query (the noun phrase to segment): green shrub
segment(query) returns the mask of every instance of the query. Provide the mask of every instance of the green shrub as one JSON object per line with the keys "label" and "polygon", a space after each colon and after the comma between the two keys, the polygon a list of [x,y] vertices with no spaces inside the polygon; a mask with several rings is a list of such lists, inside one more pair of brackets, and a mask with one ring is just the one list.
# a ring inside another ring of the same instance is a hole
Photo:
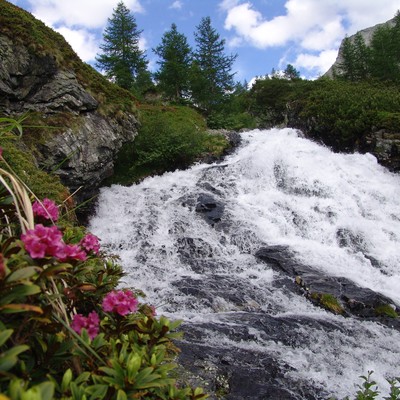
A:
{"label": "green shrub", "polygon": [[303,130],[310,136],[319,139],[336,150],[343,151],[353,151],[367,134],[377,129],[385,128],[395,132],[400,129],[398,113],[400,106],[400,94],[398,86],[394,84],[383,84],[379,82],[361,82],[355,83],[337,80],[322,79],[315,81],[288,81],[275,79],[256,81],[250,93],[251,99],[250,111],[258,119],[261,126],[274,126],[288,121],[289,125]]}
{"label": "green shrub", "polygon": [[143,105],[141,109],[141,127],[138,134],[133,143],[125,145],[121,150],[115,165],[115,175],[112,182],[128,184],[139,180],[144,177],[169,171],[186,168],[196,160],[209,153],[218,156],[227,148],[228,144],[227,140],[221,136],[207,134],[205,120],[191,108],[183,106],[157,106]]}

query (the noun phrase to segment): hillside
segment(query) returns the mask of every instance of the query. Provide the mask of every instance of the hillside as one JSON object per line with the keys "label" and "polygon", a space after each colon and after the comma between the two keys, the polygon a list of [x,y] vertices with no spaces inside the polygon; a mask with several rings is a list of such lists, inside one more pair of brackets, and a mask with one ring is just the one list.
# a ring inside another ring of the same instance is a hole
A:
{"label": "hillside", "polygon": [[45,170],[55,172],[72,193],[76,191],[75,199],[80,203],[93,195],[104,180],[113,173],[114,160],[122,145],[133,140],[137,133],[138,126],[136,100],[133,95],[108,81],[90,66],[82,62],[61,35],[46,26],[27,12],[11,4],[4,0],[0,0],[0,43],[2,62],[0,66],[0,116],[23,118],[25,127],[20,146],[34,154],[37,164]]}

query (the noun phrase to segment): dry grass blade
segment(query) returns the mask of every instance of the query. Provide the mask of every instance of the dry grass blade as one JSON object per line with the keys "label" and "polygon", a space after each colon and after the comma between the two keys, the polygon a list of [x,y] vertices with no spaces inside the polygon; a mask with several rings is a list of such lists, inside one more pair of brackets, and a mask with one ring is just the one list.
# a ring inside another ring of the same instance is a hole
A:
{"label": "dry grass blade", "polygon": [[[0,181],[11,195],[13,199],[15,205],[16,211],[17,216],[19,220],[22,232],[25,233],[29,229],[34,229],[34,219],[32,207],[29,195],[25,188],[23,184],[16,179],[13,175],[3,169],[0,169]],[[9,182],[6,182],[8,178]]]}

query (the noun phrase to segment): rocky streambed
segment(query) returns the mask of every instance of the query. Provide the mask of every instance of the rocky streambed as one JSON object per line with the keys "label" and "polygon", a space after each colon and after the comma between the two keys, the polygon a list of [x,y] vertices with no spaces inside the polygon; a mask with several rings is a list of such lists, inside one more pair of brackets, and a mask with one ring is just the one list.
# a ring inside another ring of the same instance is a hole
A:
{"label": "rocky streambed", "polygon": [[400,214],[399,177],[380,167],[372,156],[334,154],[327,149],[301,137],[295,130],[276,130],[243,133],[241,147],[221,163],[196,165],[186,171],[177,171],[148,179],[133,187],[113,186],[102,191],[96,214],[90,222],[90,229],[100,237],[104,247],[119,255],[127,274],[123,285],[142,289],[160,313],[174,319],[182,319],[183,338],[177,343],[181,350],[178,361],[182,366],[181,380],[206,388],[212,399],[341,399],[356,392],[360,376],[372,371],[383,394],[388,391],[388,378],[400,375],[399,318]]}

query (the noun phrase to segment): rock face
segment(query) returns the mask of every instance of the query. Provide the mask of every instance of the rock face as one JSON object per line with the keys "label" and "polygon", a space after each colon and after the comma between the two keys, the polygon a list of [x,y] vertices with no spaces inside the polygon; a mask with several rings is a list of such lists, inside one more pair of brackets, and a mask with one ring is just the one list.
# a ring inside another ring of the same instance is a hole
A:
{"label": "rock face", "polygon": [[[133,140],[137,133],[138,122],[134,113],[119,110],[112,115],[99,111],[100,102],[96,97],[100,99],[103,94],[86,89],[86,83],[79,80],[76,71],[72,68],[64,67],[58,63],[55,56],[32,51],[33,50],[3,33],[0,26],[0,114],[14,117],[26,114],[40,114],[42,120],[48,118],[50,122],[58,118],[61,122],[54,134],[48,135],[40,144],[36,144],[38,164],[46,170],[53,171],[60,176],[62,183],[73,192],[77,191],[74,199],[79,203],[93,196],[105,178],[109,177],[113,172],[114,159],[123,144]],[[102,76],[95,78],[105,80]]]}
{"label": "rock face", "polygon": [[[375,25],[375,26],[364,29],[358,32],[354,35],[347,37],[353,42],[355,38],[357,33],[361,34],[364,40],[367,47],[371,42],[373,35],[377,28],[387,25],[391,27],[394,26],[394,19],[387,21],[387,22]],[[338,55],[333,65],[329,69],[323,76],[325,77],[332,78],[335,71],[340,74],[340,65],[343,61],[343,47],[344,39],[339,48]]]}
{"label": "rock face", "polygon": [[393,172],[400,172],[400,132],[389,132],[383,129],[367,134],[362,143],[360,143],[359,150],[363,152],[369,152],[375,156],[379,162]]}

